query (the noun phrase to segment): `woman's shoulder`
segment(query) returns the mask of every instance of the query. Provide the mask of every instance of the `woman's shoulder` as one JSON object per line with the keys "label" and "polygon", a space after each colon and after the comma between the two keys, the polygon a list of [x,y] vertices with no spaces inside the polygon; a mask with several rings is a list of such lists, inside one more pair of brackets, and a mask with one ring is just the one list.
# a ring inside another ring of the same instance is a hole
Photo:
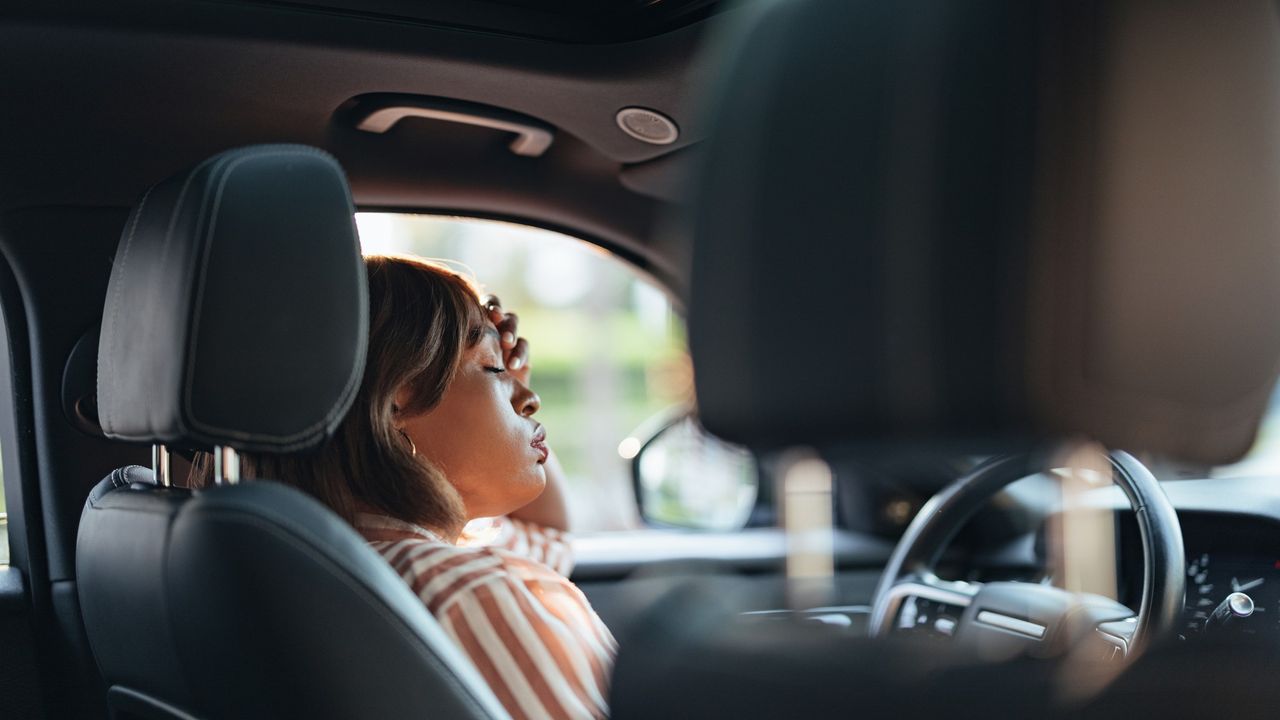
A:
{"label": "woman's shoulder", "polygon": [[510,586],[554,591],[562,586],[572,587],[566,576],[572,565],[571,556],[561,534],[533,525],[504,518],[483,535],[470,537],[459,544],[450,544],[429,530],[384,516],[362,515],[357,518],[357,528],[369,543],[427,604],[433,606],[461,592],[475,592],[486,586]]}
{"label": "woman's shoulder", "polygon": [[485,525],[466,534],[460,545],[481,545],[504,549],[523,559],[530,560],[547,566],[566,578],[571,574],[574,564],[571,539],[566,531],[507,516],[486,520]]}
{"label": "woman's shoulder", "polygon": [[488,548],[476,547],[460,547],[421,538],[405,538],[397,540],[370,540],[370,546],[381,555],[424,601],[459,582],[501,575],[506,572],[504,558],[498,557]]}
{"label": "woman's shoulder", "polygon": [[568,580],[548,567],[500,547],[486,546],[455,546],[417,539],[407,539],[397,542],[375,542],[371,544],[403,578],[434,614],[458,599],[499,590],[523,593],[536,586],[543,592],[571,585]]}

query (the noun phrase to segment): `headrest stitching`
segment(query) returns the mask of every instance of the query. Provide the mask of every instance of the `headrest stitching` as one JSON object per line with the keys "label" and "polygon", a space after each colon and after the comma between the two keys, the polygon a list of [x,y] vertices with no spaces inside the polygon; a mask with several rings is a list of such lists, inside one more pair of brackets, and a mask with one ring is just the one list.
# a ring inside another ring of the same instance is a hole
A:
{"label": "headrest stitching", "polygon": [[[195,344],[199,335],[198,331],[204,296],[204,288],[208,267],[207,261],[222,196],[226,184],[237,166],[246,161],[275,156],[309,156],[319,158],[336,166],[332,156],[321,151],[303,147],[297,147],[269,152],[249,151],[242,155],[224,158],[227,162],[225,167],[216,168],[213,172],[221,174],[214,192],[213,206],[209,215],[209,224],[204,234],[200,272],[189,334],[189,345],[187,355],[187,375],[183,382],[186,408],[192,408],[192,387],[188,379],[193,375],[196,356]],[[279,449],[288,451],[305,443],[305,439],[329,423],[334,412],[330,411],[325,417],[295,433],[285,436],[270,436],[259,433],[247,433],[228,428],[222,428],[203,422],[193,415],[188,419],[193,427],[204,431],[252,441],[266,439],[281,445]],[[358,373],[352,373],[336,407],[343,405],[360,378]],[[345,193],[349,203],[350,194]],[[340,168],[333,167],[340,174]]]}
{"label": "headrest stitching", "polygon": [[[147,201],[155,187],[154,184],[144,193],[134,214],[130,230],[120,251],[120,256],[117,262],[117,272],[122,275],[135,234],[141,218],[145,210]],[[116,283],[111,289],[112,293],[110,325],[113,329],[110,342],[111,346],[108,357],[115,357],[119,333],[113,331],[116,325],[120,303],[118,297],[121,291],[122,283]],[[95,375],[99,396],[101,396],[103,387],[101,363],[97,363]],[[111,403],[104,403],[99,400],[99,407],[109,410],[115,404]],[[102,416],[99,421],[105,426],[109,425],[108,418]]]}
{"label": "headrest stitching", "polygon": [[[168,267],[169,250],[174,233],[191,185],[197,175],[212,164],[214,168],[210,173],[216,173],[218,165],[225,164],[227,158],[222,155],[207,159],[188,172],[183,181],[182,186],[171,210],[161,250],[161,267]],[[180,416],[177,419],[180,424],[185,419]],[[183,378],[179,381],[185,384],[187,379]],[[199,220],[203,221],[203,216],[200,216]]]}

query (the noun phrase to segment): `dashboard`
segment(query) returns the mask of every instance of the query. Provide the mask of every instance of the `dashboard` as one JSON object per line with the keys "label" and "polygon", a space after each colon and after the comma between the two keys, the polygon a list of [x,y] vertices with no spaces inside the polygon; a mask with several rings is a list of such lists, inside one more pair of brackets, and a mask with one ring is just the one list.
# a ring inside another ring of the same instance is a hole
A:
{"label": "dashboard", "polygon": [[[1185,551],[1186,593],[1177,634],[1188,641],[1211,634],[1268,636],[1280,640],[1280,478],[1225,478],[1165,481],[1161,484],[1180,518]],[[1120,489],[1109,487],[1091,491],[1085,505],[1116,513],[1116,599],[1130,608],[1139,607],[1143,582],[1143,552],[1137,524]],[[1044,535],[1052,524],[1052,510],[1043,515],[1049,518],[1039,530],[1036,542],[1041,569],[1045,567]],[[1242,603],[1250,606],[1248,615],[1227,611],[1229,597],[1238,611]],[[1247,603],[1232,595],[1247,595]],[[1212,621],[1215,611],[1222,611]]]}
{"label": "dashboard", "polygon": [[[1184,541],[1186,586],[1182,612],[1176,627],[1179,637],[1191,641],[1212,635],[1216,637],[1258,636],[1280,642],[1280,477],[1165,480],[1161,485],[1178,515]],[[1041,474],[1010,485],[1002,502],[1006,511],[1032,520],[1029,529],[983,542],[971,538],[965,545],[966,552],[951,563],[940,563],[938,574],[948,580],[1017,581],[1057,585],[1050,549],[1054,543],[1047,538],[1060,523],[1061,495],[1056,482]],[[1143,550],[1135,518],[1122,491],[1110,486],[1089,491],[1080,501],[1086,507],[1115,514],[1115,585],[1104,593],[1131,608],[1139,608],[1144,579]],[[1105,552],[1110,543],[1102,542],[1096,550]],[[1248,612],[1240,613],[1242,601]]]}
{"label": "dashboard", "polygon": [[[1182,527],[1186,557],[1186,594],[1178,634],[1186,640],[1209,633],[1280,636],[1280,521],[1266,517],[1242,513],[1207,512],[1180,508],[1179,519]],[[1136,608],[1141,595],[1143,575],[1142,548],[1136,525],[1131,516],[1121,511],[1119,548],[1120,602]],[[1237,606],[1244,604],[1249,613],[1246,618],[1229,612],[1224,605],[1232,595]],[[1224,609],[1211,623],[1209,618],[1219,607]],[[1243,593],[1247,602],[1237,596]]]}

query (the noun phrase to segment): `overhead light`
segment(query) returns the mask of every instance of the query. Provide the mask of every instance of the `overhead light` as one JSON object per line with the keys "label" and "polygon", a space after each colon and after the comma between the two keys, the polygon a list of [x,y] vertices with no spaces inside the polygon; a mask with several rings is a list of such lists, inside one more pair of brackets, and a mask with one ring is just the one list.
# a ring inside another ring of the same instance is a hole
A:
{"label": "overhead light", "polygon": [[636,107],[627,107],[619,111],[616,116],[616,121],[621,130],[633,138],[650,144],[665,145],[675,142],[679,135],[679,130],[673,120],[659,112],[648,109]]}

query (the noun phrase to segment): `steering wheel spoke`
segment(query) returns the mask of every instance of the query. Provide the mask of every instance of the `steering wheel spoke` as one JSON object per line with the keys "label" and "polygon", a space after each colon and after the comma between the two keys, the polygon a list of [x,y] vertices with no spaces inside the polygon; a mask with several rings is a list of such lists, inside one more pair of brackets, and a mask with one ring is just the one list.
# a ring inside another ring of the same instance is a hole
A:
{"label": "steering wheel spoke", "polygon": [[1095,628],[1098,639],[1104,643],[1103,658],[1107,660],[1119,660],[1128,656],[1133,646],[1138,623],[1137,614],[1124,619],[1099,622]]}
{"label": "steering wheel spoke", "polygon": [[981,589],[981,583],[942,580],[928,571],[907,574],[889,589],[885,610],[895,632],[952,637],[965,611]]}

